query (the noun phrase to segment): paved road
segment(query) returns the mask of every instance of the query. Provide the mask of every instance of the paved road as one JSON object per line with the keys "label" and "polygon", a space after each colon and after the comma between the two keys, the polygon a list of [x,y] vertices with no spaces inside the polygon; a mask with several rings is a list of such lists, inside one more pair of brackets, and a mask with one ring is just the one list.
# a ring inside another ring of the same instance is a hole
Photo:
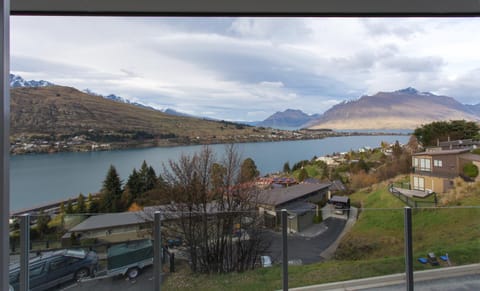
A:
{"label": "paved road", "polygon": [[[288,253],[289,261],[294,260],[301,260],[303,264],[308,264],[323,261],[324,259],[319,255],[325,250],[334,242],[341,233],[347,220],[341,218],[329,217],[322,224],[327,227],[319,234],[313,237],[304,237],[298,234],[289,235],[288,240]],[[269,235],[272,240],[272,244],[270,248],[270,254],[274,263],[280,262],[282,257],[282,241],[281,234],[277,232],[270,232]]]}
{"label": "paved road", "polygon": [[[475,275],[468,275],[456,277],[446,278],[416,282],[414,285],[414,289],[418,291],[475,291],[480,290],[480,273]],[[383,287],[366,289],[361,290],[384,291],[402,291],[406,290],[406,284],[400,284],[398,285],[392,285]]]}

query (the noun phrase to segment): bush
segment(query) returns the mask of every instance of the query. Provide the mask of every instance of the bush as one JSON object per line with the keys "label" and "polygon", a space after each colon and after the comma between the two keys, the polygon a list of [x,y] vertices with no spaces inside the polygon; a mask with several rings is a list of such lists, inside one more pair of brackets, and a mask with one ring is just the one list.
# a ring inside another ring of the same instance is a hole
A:
{"label": "bush", "polygon": [[471,162],[469,163],[468,163],[463,167],[463,171],[465,175],[471,178],[475,178],[478,176],[479,172],[479,171],[478,167]]}

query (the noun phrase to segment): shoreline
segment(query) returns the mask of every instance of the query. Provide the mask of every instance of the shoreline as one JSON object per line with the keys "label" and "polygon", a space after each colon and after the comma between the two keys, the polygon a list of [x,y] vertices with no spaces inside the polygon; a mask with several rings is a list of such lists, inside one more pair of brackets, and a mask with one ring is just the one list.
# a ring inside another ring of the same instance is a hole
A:
{"label": "shoreline", "polygon": [[[10,156],[16,156],[29,155],[66,153],[83,152],[113,151],[134,149],[151,148],[161,148],[172,147],[191,146],[224,144],[277,142],[290,141],[314,140],[332,137],[365,136],[408,136],[412,133],[378,132],[366,132],[356,131],[346,132],[306,130],[301,130],[305,134],[311,134],[311,136],[299,136],[268,138],[249,138],[227,139],[205,140],[199,139],[187,142],[183,141],[170,140],[161,140],[155,139],[141,142],[137,141],[131,141],[116,143],[111,143],[103,147],[98,147],[93,149],[91,144],[59,149],[51,148],[47,150],[38,149],[29,151],[17,152],[10,151]],[[90,150],[86,148],[90,146]]]}

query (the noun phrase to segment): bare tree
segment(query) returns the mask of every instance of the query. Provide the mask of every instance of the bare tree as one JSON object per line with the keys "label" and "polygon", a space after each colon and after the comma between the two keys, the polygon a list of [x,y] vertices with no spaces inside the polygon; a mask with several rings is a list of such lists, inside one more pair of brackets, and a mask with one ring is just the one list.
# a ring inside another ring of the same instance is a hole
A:
{"label": "bare tree", "polygon": [[165,218],[170,221],[168,231],[182,236],[187,246],[193,272],[220,273],[235,271],[242,271],[253,268],[258,261],[259,255],[265,252],[269,245],[263,232],[262,224],[263,220],[256,209],[257,190],[253,182],[240,183],[241,176],[240,171],[241,159],[234,145],[227,145],[222,159],[218,161],[210,148],[206,145],[200,153],[189,156],[182,155],[178,161],[169,161],[169,170],[164,166],[164,177],[172,203],[167,208]]}

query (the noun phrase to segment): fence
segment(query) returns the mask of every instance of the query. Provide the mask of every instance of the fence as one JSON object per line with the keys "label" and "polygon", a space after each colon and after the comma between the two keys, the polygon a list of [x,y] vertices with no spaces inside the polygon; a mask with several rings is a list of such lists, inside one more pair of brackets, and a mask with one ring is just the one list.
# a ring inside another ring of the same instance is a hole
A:
{"label": "fence", "polygon": [[389,187],[389,192],[403,202],[409,206],[413,208],[426,207],[436,207],[438,202],[438,200],[435,192],[433,192],[427,196],[425,197],[431,197],[429,196],[433,195],[433,201],[423,200],[425,201],[417,200],[423,198],[414,198],[407,196],[403,194],[395,188],[394,184],[390,184]]}

